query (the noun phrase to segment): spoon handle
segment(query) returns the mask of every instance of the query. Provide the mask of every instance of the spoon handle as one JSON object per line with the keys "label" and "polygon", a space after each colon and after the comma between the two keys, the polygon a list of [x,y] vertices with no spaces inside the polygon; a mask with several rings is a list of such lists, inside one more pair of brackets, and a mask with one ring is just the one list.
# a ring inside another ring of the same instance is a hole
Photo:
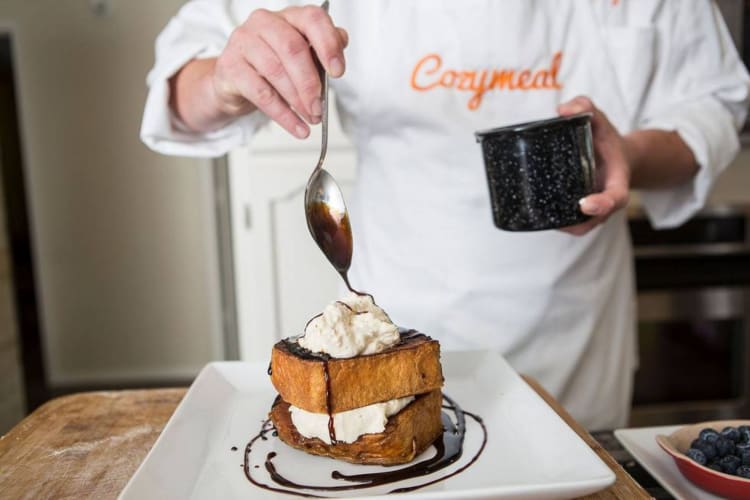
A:
{"label": "spoon handle", "polygon": [[[321,169],[327,152],[328,132],[328,80],[327,73],[323,65],[315,53],[314,53],[316,62],[318,66],[321,83],[321,102],[322,108],[321,125],[322,129],[321,150],[320,156],[315,170]],[[329,9],[329,1],[325,0],[320,7],[327,13]]]}

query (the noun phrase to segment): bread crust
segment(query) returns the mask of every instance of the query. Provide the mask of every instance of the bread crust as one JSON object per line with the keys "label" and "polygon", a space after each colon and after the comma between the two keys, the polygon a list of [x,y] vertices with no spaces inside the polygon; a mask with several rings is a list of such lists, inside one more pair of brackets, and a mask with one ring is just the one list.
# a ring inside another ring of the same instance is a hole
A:
{"label": "bread crust", "polygon": [[[271,381],[283,400],[309,412],[320,413],[336,413],[407,396],[422,394],[442,388],[443,382],[439,343],[425,335],[420,334],[407,336],[397,345],[380,353],[343,359],[332,358],[327,361],[318,358],[304,357],[290,351],[287,341],[280,341],[273,347],[271,361]],[[325,366],[327,362],[329,383],[326,383]],[[329,388],[330,409],[327,405],[327,394]]]}
{"label": "bread crust", "polygon": [[430,446],[443,432],[441,418],[442,390],[435,390],[418,397],[401,411],[389,418],[383,433],[361,435],[354,443],[340,443],[329,445],[317,438],[308,438],[299,434],[291,419],[288,402],[278,398],[269,415],[278,433],[278,437],[288,445],[309,453],[360,464],[396,465],[406,463],[412,460]]}

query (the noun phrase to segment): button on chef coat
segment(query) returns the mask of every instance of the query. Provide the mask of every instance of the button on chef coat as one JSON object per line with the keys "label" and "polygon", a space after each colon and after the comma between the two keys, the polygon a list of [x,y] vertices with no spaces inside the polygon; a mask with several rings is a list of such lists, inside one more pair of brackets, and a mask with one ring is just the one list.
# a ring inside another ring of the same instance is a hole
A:
{"label": "button on chef coat", "polygon": [[[581,422],[592,429],[625,425],[637,360],[632,252],[623,211],[582,238],[557,231],[518,233],[500,231],[493,226],[481,155],[473,131],[553,116],[557,105],[578,95],[589,95],[622,133],[642,127],[677,131],[693,152],[701,168],[693,180],[675,188],[641,193],[640,199],[655,227],[679,225],[702,206],[713,181],[739,150],[737,131],[745,119],[749,79],[714,5],[704,0],[621,1],[591,0],[343,1],[332,1],[331,17],[350,34],[345,77],[331,81],[344,127],[358,149],[359,175],[349,204],[357,252],[350,275],[353,285],[372,293],[397,324],[413,326],[440,340],[443,349],[489,349],[501,352],[518,371],[536,378]],[[232,31],[256,8],[281,9],[289,2],[240,0],[190,0],[158,37],[141,134],[147,145],[161,153],[216,157],[249,140],[266,119],[260,112],[243,117],[213,133],[189,133],[168,109],[168,79],[190,59],[218,56]]]}

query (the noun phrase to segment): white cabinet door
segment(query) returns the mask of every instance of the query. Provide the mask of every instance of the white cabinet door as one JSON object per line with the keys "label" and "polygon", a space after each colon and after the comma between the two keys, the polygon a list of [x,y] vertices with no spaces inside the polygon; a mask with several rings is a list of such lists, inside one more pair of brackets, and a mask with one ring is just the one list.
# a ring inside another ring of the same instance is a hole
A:
{"label": "white cabinet door", "polygon": [[[232,229],[239,338],[240,359],[260,361],[269,359],[272,345],[281,338],[302,333],[306,322],[339,294],[341,279],[312,239],[306,225],[303,203],[305,185],[318,160],[320,149],[320,127],[315,127],[309,139],[301,142],[293,138],[273,123],[255,137],[251,146],[232,153],[229,158],[232,216]],[[356,165],[354,150],[338,126],[338,120],[332,110],[328,151],[324,167],[336,178],[346,197],[350,196]]]}

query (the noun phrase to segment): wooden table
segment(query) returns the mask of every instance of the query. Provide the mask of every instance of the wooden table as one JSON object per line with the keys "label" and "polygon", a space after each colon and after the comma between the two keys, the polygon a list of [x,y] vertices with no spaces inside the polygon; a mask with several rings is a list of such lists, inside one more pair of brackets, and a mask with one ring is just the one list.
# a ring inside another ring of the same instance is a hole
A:
{"label": "wooden table", "polygon": [[[116,498],[152,446],[186,391],[181,389],[170,389],[81,393],[55,399],[40,407],[0,439],[0,498],[26,498],[30,499],[51,498]],[[616,481],[611,488],[585,498],[594,499],[646,499],[650,497],[585,430],[571,418],[550,395],[533,380],[525,379],[529,384],[592,448],[616,474]]]}

